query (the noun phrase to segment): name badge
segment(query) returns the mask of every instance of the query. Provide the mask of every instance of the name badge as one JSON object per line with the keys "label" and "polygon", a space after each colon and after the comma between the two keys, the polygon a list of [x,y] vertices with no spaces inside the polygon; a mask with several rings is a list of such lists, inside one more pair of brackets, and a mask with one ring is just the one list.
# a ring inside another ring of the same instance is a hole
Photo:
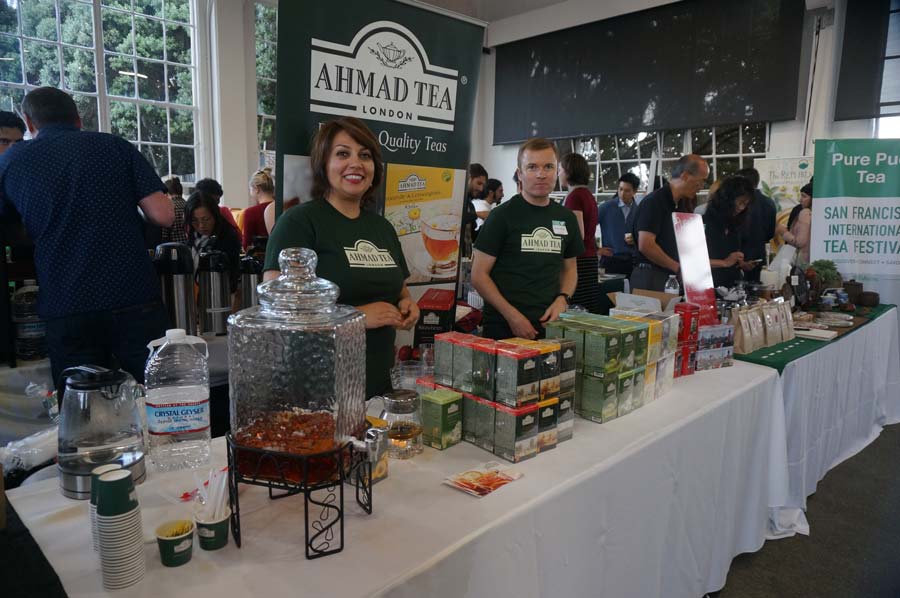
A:
{"label": "name badge", "polygon": [[567,235],[568,233],[567,227],[564,221],[553,220],[553,230],[554,234]]}

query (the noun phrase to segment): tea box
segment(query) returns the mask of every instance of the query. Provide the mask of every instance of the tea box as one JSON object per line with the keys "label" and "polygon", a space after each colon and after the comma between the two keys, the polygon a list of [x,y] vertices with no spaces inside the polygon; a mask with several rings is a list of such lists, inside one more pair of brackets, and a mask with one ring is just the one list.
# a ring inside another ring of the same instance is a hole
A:
{"label": "tea box", "polygon": [[540,387],[540,351],[535,348],[499,342],[496,346],[495,400],[499,403],[514,407],[518,407],[530,402],[538,400]]}
{"label": "tea box", "polygon": [[700,326],[698,330],[698,351],[702,351],[710,349],[717,349],[734,345],[734,326],[729,324],[724,325]]}
{"label": "tea box", "polygon": [[[620,357],[622,345],[622,335],[620,331],[609,328],[595,327],[585,328],[583,333],[584,343],[583,349],[584,353],[582,370],[585,374],[593,376],[602,376],[620,371]],[[633,352],[633,343],[629,350]]]}
{"label": "tea box", "polygon": [[612,318],[607,318],[601,326],[618,329],[621,333],[620,358],[620,370],[629,371],[638,365],[646,365],[647,346],[647,325],[637,322]]}
{"label": "tea box", "polygon": [[[661,355],[662,345],[662,323],[658,320],[650,318],[646,316],[617,316],[618,319],[628,320],[648,325],[646,331],[639,331],[636,343],[635,363],[635,367],[645,366],[647,363],[657,361]],[[646,354],[642,356],[642,347],[646,346]]]}
{"label": "tea box", "polygon": [[485,398],[493,400],[495,395],[494,380],[496,368],[496,342],[489,339],[481,339],[477,342],[473,342],[472,368],[472,380],[473,394]]}
{"label": "tea box", "polygon": [[554,397],[549,399],[538,402],[538,437],[537,444],[538,452],[543,452],[556,447],[558,440],[558,430],[559,398]]}
{"label": "tea box", "polygon": [[462,435],[462,394],[451,390],[437,389],[423,394],[422,400],[423,443],[436,449],[443,450],[460,442]]}
{"label": "tea box", "polygon": [[[679,327],[681,319],[678,313],[656,313],[645,316],[647,319],[659,321],[661,326],[660,356],[667,354],[674,353],[677,349],[679,331]],[[654,360],[648,356],[648,363]]]}
{"label": "tea box", "polygon": [[674,312],[680,316],[678,340],[679,343],[692,342],[696,342],[698,333],[700,312],[700,306],[689,303],[678,303],[675,307]]}
{"label": "tea box", "polygon": [[549,339],[555,339],[564,338],[565,334],[566,324],[560,320],[556,320],[547,323],[545,326],[545,337]]}
{"label": "tea box", "polygon": [[574,408],[575,400],[575,392],[560,393],[558,406],[557,425],[557,442],[560,443],[572,438],[573,434],[575,412]]}
{"label": "tea box", "polygon": [[575,341],[568,339],[554,339],[560,346],[560,385],[559,390],[560,394],[567,392],[574,392],[575,386],[575,376],[577,369],[575,358],[576,347],[575,346]]}
{"label": "tea box", "polygon": [[560,385],[561,347],[560,343],[549,340],[545,340],[536,342],[536,347],[541,351],[540,366],[540,400],[546,400],[558,396],[560,391]]}
{"label": "tea box", "polygon": [[477,428],[480,406],[478,402],[478,397],[469,393],[463,393],[463,414],[462,439],[475,445],[477,441]]}
{"label": "tea box", "polygon": [[446,333],[436,334],[434,338],[434,383],[450,386],[453,384],[453,347],[457,339],[465,336],[455,332],[448,332]]}
{"label": "tea box", "polygon": [[518,462],[532,457],[537,454],[538,425],[538,414],[539,406],[536,402],[521,407],[515,408],[500,404],[496,404],[494,435],[494,454],[509,461]]}
{"label": "tea box", "polygon": [[733,346],[728,346],[714,349],[698,350],[696,354],[696,371],[703,371],[712,369],[716,369],[733,365]]}
{"label": "tea box", "polygon": [[643,395],[645,384],[647,366],[634,369],[634,376],[632,386],[632,397],[633,409],[637,409],[643,406]]}
{"label": "tea box", "polygon": [[564,339],[575,342],[575,359],[576,371],[581,371],[584,363],[584,346],[586,326],[580,324],[576,322],[566,321],[564,331]]}
{"label": "tea box", "polygon": [[473,380],[473,355],[475,344],[480,338],[468,335],[461,335],[453,344],[453,368],[452,385],[456,390],[470,393],[474,391]]}
{"label": "tea box", "polygon": [[455,313],[455,292],[451,289],[438,289],[432,288],[427,290],[417,302],[420,314],[414,330],[414,345],[418,346],[423,343],[432,343],[436,335],[452,329]]}
{"label": "tea box", "polygon": [[475,397],[478,399],[478,413],[476,431],[476,445],[488,451],[493,452],[494,446],[496,404],[491,401],[479,397]]}
{"label": "tea box", "polygon": [[634,410],[633,397],[633,393],[634,371],[619,373],[617,391],[617,415],[622,416]]}
{"label": "tea box", "polygon": [[656,396],[655,386],[656,382],[657,362],[647,364],[644,374],[641,406],[646,405],[655,400]]}
{"label": "tea box", "polygon": [[599,423],[615,418],[617,411],[617,394],[618,374],[608,374],[601,377],[585,375],[581,376],[581,396],[580,405],[581,411],[580,415],[586,419]]}
{"label": "tea box", "polygon": [[657,400],[671,391],[673,385],[675,362],[675,354],[664,355],[657,363],[656,368],[655,399]]}

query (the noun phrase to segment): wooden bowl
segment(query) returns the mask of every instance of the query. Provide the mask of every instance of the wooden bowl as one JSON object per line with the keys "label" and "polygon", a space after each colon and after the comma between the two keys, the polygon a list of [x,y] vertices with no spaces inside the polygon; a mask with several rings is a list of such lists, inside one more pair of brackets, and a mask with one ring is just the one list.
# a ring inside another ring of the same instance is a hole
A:
{"label": "wooden bowl", "polygon": [[880,302],[880,296],[877,292],[867,291],[863,291],[859,296],[858,304],[864,307],[876,307]]}

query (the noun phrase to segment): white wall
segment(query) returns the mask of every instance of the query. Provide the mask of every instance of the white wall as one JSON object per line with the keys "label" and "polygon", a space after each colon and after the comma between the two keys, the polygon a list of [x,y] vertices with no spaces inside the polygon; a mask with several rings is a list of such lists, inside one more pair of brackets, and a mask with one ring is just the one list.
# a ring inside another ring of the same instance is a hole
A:
{"label": "white wall", "polygon": [[[833,121],[835,94],[840,56],[845,0],[836,0],[834,24],[825,27],[820,33],[809,121],[805,117],[810,58],[812,53],[813,26],[807,18],[804,28],[804,52],[801,58],[800,95],[797,120],[774,123],[771,128],[768,157],[791,157],[813,153],[815,138],[831,138],[874,137],[874,126],[872,120],[837,122]],[[590,3],[591,10],[586,9],[585,2],[571,0],[561,4],[491,23],[488,30],[489,43],[527,38],[558,29],[560,23],[580,24],[621,14],[621,2],[609,3]],[[472,160],[483,164],[492,178],[497,178],[512,187],[511,177],[516,165],[516,146],[493,146],[493,129],[495,52],[483,57],[477,109],[474,123]],[[625,3],[636,6],[631,11],[668,3],[648,0],[640,2]],[[548,18],[549,10],[555,14],[552,19]]]}

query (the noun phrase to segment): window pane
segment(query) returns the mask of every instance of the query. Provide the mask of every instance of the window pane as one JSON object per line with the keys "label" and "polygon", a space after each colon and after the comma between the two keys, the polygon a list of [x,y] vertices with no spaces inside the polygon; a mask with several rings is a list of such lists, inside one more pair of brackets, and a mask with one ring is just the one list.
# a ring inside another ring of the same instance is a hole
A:
{"label": "window pane", "polygon": [[704,128],[702,129],[691,129],[691,152],[700,155],[712,155],[712,130]]}
{"label": "window pane", "polygon": [[276,98],[275,91],[276,85],[274,81],[262,80],[257,80],[258,110],[258,114],[276,115]]}
{"label": "window pane", "polygon": [[880,101],[883,103],[900,101],[900,59],[884,60],[884,68]]}
{"label": "window pane", "polygon": [[179,25],[166,24],[166,59],[172,62],[187,64],[191,64],[191,40],[189,28]]}
{"label": "window pane", "polygon": [[613,191],[617,190],[619,174],[618,163],[610,162],[605,163],[601,162],[600,170],[603,190],[608,191]]}
{"label": "window pane", "polygon": [[170,142],[187,145],[194,145],[194,133],[193,110],[182,110],[170,109]]}
{"label": "window pane", "polygon": [[134,0],[134,8],[135,12],[152,16],[163,17],[162,13],[163,9],[162,4],[163,4],[162,0]]}
{"label": "window pane", "polygon": [[641,188],[646,188],[649,182],[649,161],[642,161],[640,162],[622,162],[620,166],[622,174],[629,172],[636,175],[641,180]]}
{"label": "window pane", "polygon": [[663,137],[662,157],[667,158],[680,157],[684,152],[683,146],[684,142],[684,130],[671,130],[664,132]]}
{"label": "window pane", "polygon": [[169,173],[168,156],[168,148],[165,146],[150,145],[142,144],[139,150],[153,167],[159,176],[164,176]]}
{"label": "window pane", "polygon": [[114,7],[127,10],[132,10],[132,5],[131,0],[102,0],[102,5]]}
{"label": "window pane", "polygon": [[742,153],[765,153],[766,149],[765,145],[766,127],[765,123],[754,123],[752,124],[746,124],[742,126]]}
{"label": "window pane", "polygon": [[615,136],[611,135],[605,135],[598,138],[598,150],[601,161],[617,160],[616,149],[616,143]]}
{"label": "window pane", "polygon": [[135,93],[135,83],[133,59],[127,57],[107,55],[105,58],[106,72],[107,94],[126,97],[133,97]]}
{"label": "window pane", "polygon": [[22,74],[21,55],[19,47],[19,39],[0,35],[0,80],[17,83],[22,83]]}
{"label": "window pane", "polygon": [[168,79],[168,102],[186,105],[193,105],[192,92],[192,72],[190,68],[167,65]]}
{"label": "window pane", "polygon": [[165,101],[165,85],[164,81],[165,77],[163,63],[153,62],[142,60],[137,60],[138,72],[138,96],[142,99],[161,101]]}
{"label": "window pane", "polygon": [[255,23],[256,33],[256,38],[271,42],[277,42],[277,10],[276,8],[257,3],[255,7],[256,17]]}
{"label": "window pane", "polygon": [[64,43],[93,48],[94,45],[93,18],[92,6],[81,3],[70,0],[60,0],[60,16],[62,39]]}
{"label": "window pane", "polygon": [[99,131],[99,125],[97,101],[97,97],[93,96],[78,94],[73,94],[73,98],[77,106],[82,123],[82,129],[90,131]]}
{"label": "window pane", "polygon": [[755,159],[757,158],[747,156],[743,156],[742,168],[746,169],[747,168],[752,168],[754,167]]}
{"label": "window pane", "polygon": [[21,107],[21,103],[24,98],[25,92],[21,89],[4,86],[0,86],[0,110],[15,112],[19,112]]}
{"label": "window pane", "polygon": [[657,158],[659,152],[656,133],[640,133],[638,136],[639,144],[640,158],[643,160],[649,160],[652,156],[653,152],[657,152]]}
{"label": "window pane", "polygon": [[190,11],[189,0],[165,0],[165,11],[164,15],[166,19],[183,22],[190,22]]}
{"label": "window pane", "polygon": [[140,141],[168,142],[167,133],[167,122],[166,111],[164,108],[142,104],[139,107],[140,129]]}
{"label": "window pane", "polygon": [[735,154],[739,153],[739,135],[737,126],[729,127],[715,127],[715,151],[717,155],[726,154]]}
{"label": "window pane", "polygon": [[716,173],[715,175],[716,179],[721,179],[736,174],[739,169],[740,171],[739,158],[735,157],[736,158],[716,158]]}
{"label": "window pane", "polygon": [[192,179],[195,172],[194,157],[194,148],[189,148],[171,147],[172,159],[172,166],[171,170],[172,174],[178,175],[183,180],[188,179]]}
{"label": "window pane", "polygon": [[580,154],[589,162],[596,162],[598,159],[596,138],[583,138],[578,140],[576,147],[576,152]]}
{"label": "window pane", "polygon": [[25,67],[27,83],[38,86],[50,86],[57,87],[60,83],[59,61],[58,52],[56,45],[25,41]]}
{"label": "window pane", "polygon": [[886,56],[896,55],[900,54],[900,13],[894,13],[889,15],[889,21],[888,34],[885,53]]}
{"label": "window pane", "polygon": [[590,163],[589,166],[589,174],[588,189],[593,193],[595,193],[597,189],[597,174],[596,163]]}
{"label": "window pane", "polygon": [[275,128],[275,120],[268,118],[258,117],[258,140],[259,148],[263,151],[275,151],[276,147]]}
{"label": "window pane", "polygon": [[18,34],[18,16],[16,8],[18,1],[16,0],[0,0],[0,32]]}
{"label": "window pane", "polygon": [[270,44],[257,40],[256,43],[256,60],[257,76],[272,79],[276,78],[277,66],[276,53],[276,45]]}
{"label": "window pane", "polygon": [[134,16],[135,30],[135,48],[137,56],[162,60],[164,59],[163,44],[163,25],[161,21]]}
{"label": "window pane", "polygon": [[90,92],[96,92],[96,78],[94,68],[94,52],[91,50],[82,50],[66,47],[63,50],[65,70],[65,86],[68,90]]}
{"label": "window pane", "polygon": [[617,136],[618,144],[619,158],[620,160],[637,158],[637,141],[636,137],[628,136]]}
{"label": "window pane", "polygon": [[119,135],[130,141],[135,141],[137,138],[137,105],[132,103],[113,101],[110,104],[110,113],[111,133]]}
{"label": "window pane", "polygon": [[130,14],[120,12],[107,9],[103,9],[102,14],[103,45],[106,50],[130,55],[134,54],[132,28],[132,18]]}
{"label": "window pane", "polygon": [[22,33],[27,36],[52,41],[58,41],[55,4],[54,0],[29,0],[20,2],[22,22]]}

